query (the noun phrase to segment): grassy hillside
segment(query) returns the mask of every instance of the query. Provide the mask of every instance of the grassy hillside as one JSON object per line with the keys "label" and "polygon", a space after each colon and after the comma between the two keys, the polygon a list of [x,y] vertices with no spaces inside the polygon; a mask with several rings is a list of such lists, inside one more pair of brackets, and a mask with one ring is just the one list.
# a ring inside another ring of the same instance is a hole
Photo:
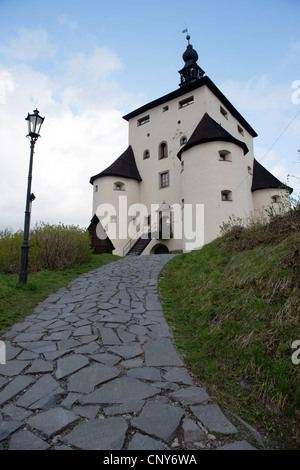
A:
{"label": "grassy hillside", "polygon": [[211,397],[229,410],[233,411],[246,421],[264,432],[268,432],[272,439],[270,445],[276,448],[299,448],[300,400],[300,365],[292,362],[292,342],[300,339],[300,299],[299,295],[300,263],[300,214],[299,207],[285,216],[274,216],[267,225],[256,224],[249,228],[234,227],[224,236],[205,246],[200,250],[176,256],[167,264],[160,277],[160,289],[164,312],[169,323],[173,327],[175,340],[191,371],[199,382],[206,387]]}

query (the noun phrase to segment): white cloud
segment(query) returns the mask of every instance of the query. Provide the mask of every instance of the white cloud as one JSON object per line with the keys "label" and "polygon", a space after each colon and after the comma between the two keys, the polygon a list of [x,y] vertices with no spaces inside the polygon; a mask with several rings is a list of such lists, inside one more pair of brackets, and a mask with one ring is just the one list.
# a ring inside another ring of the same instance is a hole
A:
{"label": "white cloud", "polygon": [[[32,191],[36,197],[32,207],[31,226],[38,220],[53,223],[61,222],[83,226],[87,226],[92,216],[92,187],[89,183],[90,177],[104,169],[116,159],[127,147],[127,124],[122,118],[122,111],[115,106],[116,102],[127,105],[128,98],[116,81],[111,79],[112,73],[120,67],[120,61],[114,53],[105,48],[97,48],[88,56],[81,54],[72,56],[64,69],[67,73],[60,76],[51,77],[36,71],[28,65],[21,64],[8,68],[0,65],[0,76],[5,78],[9,84],[9,91],[5,97],[5,104],[0,104],[0,138],[3,150],[0,159],[0,167],[2,196],[0,200],[0,229],[11,227],[15,230],[23,227],[30,147],[29,142],[25,137],[27,132],[25,117],[37,107],[45,120],[41,130],[41,138],[36,142],[33,169]],[[73,81],[70,87],[68,78],[73,72]],[[79,71],[82,66],[85,71]]]}
{"label": "white cloud", "polygon": [[37,59],[37,58],[46,60],[55,55],[56,49],[50,42],[47,32],[43,28],[31,29],[22,28],[20,31],[18,36],[10,38],[8,45],[4,46],[0,46],[0,53],[1,53],[7,56],[11,59],[15,59],[24,62],[31,62]]}
{"label": "white cloud", "polygon": [[71,29],[77,29],[78,27],[78,26],[77,22],[71,19],[67,14],[63,14],[58,17],[58,23]]}

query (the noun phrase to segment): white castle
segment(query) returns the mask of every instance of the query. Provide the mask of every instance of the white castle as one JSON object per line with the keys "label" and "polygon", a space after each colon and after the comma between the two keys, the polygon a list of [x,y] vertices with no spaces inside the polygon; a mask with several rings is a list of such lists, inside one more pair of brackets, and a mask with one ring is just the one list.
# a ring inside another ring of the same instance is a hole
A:
{"label": "white castle", "polygon": [[[107,168],[90,179],[93,189],[93,218],[89,229],[97,227],[97,235],[105,233],[108,238],[98,244],[98,252],[109,251],[119,255],[179,252],[201,247],[220,235],[220,225],[233,215],[238,218],[258,217],[264,207],[268,207],[272,204],[278,205],[286,192],[281,182],[266,169],[254,158],[253,139],[258,135],[249,124],[197,64],[198,56],[187,35],[188,45],[183,55],[184,67],[179,71],[180,83],[178,89],[135,110],[124,116],[129,125],[129,136],[128,149]],[[93,245],[97,253],[96,237],[94,232]]]}

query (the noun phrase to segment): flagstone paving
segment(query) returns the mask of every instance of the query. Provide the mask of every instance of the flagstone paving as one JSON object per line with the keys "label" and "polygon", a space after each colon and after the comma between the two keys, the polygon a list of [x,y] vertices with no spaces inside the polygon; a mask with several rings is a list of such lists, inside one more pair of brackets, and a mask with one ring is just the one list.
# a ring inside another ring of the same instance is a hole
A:
{"label": "flagstone paving", "polygon": [[174,345],[172,332],[165,321],[157,290],[157,281],[160,270],[174,255],[150,255],[125,258],[82,275],[38,305],[26,319],[13,325],[1,338],[6,344],[6,364],[0,366],[0,449],[8,450],[21,449],[31,450],[64,449],[142,450],[255,449],[248,441],[254,438],[238,419],[234,423],[217,404],[213,403],[205,389],[194,382]]}

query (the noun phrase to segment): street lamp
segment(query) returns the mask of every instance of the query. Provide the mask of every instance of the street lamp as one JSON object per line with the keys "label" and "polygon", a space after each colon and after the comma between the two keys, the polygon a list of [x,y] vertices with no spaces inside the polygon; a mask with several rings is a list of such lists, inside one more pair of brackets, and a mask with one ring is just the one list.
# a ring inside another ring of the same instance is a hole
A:
{"label": "street lamp", "polygon": [[19,279],[19,283],[25,285],[27,281],[27,275],[28,257],[29,245],[28,241],[29,237],[30,221],[31,206],[32,202],[35,198],[34,194],[31,191],[32,171],[33,161],[34,147],[37,140],[40,136],[39,132],[45,118],[43,118],[39,115],[39,111],[37,109],[33,111],[33,114],[29,114],[25,119],[28,123],[28,134],[27,136],[30,140],[30,157],[28,179],[27,193],[25,215],[23,244],[21,250],[21,265]]}

